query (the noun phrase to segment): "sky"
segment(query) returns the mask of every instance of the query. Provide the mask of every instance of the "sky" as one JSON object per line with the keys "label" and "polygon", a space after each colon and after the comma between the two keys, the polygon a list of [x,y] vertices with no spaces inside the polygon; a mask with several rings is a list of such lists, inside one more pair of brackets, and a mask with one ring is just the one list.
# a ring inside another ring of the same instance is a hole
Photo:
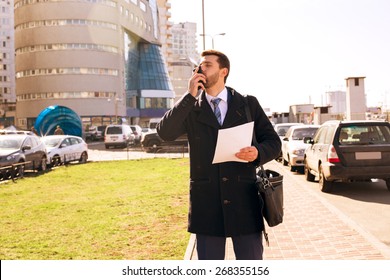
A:
{"label": "sky", "polygon": [[[367,106],[382,106],[390,108],[390,0],[204,0],[205,42],[207,50],[212,47],[212,36],[214,36],[214,48],[223,52],[230,58],[231,70],[226,84],[242,94],[248,94],[256,96],[263,108],[268,108],[273,112],[288,112],[290,105],[311,103],[317,106],[325,105],[325,92],[340,90],[346,91],[346,77],[365,77],[365,87]],[[197,22],[197,34],[203,33],[202,16],[202,0],[168,0],[171,4],[171,21],[175,23],[184,22]],[[203,37],[198,36],[198,50],[203,51]],[[226,32],[224,36],[214,35]]]}

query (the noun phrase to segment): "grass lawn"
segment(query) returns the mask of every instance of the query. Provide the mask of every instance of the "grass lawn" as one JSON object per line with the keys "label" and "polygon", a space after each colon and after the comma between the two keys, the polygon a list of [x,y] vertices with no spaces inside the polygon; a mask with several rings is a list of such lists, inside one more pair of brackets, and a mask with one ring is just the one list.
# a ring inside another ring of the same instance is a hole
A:
{"label": "grass lawn", "polygon": [[70,259],[91,260],[125,259],[130,260],[178,260],[183,259],[189,238],[187,230],[189,158],[181,159],[154,159],[87,163],[82,165],[72,165],[59,167],[46,173],[0,184],[0,259],[17,260],[25,259],[32,260],[66,260]]}

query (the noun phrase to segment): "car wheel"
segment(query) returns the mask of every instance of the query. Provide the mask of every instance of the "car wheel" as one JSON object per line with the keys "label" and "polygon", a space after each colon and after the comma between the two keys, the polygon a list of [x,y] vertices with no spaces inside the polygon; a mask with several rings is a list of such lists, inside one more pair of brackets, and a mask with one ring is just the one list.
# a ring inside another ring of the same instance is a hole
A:
{"label": "car wheel", "polygon": [[38,169],[39,171],[43,171],[43,172],[47,170],[47,161],[46,157],[42,157],[41,160],[40,165]]}
{"label": "car wheel", "polygon": [[51,161],[51,165],[52,167],[57,166],[59,166],[61,163],[61,159],[59,155],[55,155],[55,157],[54,155]]}
{"label": "car wheel", "polygon": [[151,140],[148,144],[149,150],[153,153],[154,153],[158,152],[159,148],[159,147],[161,144],[159,141],[155,140]]}
{"label": "car wheel", "polygon": [[22,178],[24,176],[24,172],[25,168],[23,162],[19,162],[20,164],[14,167],[13,173],[13,177],[15,178],[19,177],[17,178]]}
{"label": "car wheel", "polygon": [[390,191],[390,178],[386,179],[386,184],[389,191]]}
{"label": "car wheel", "polygon": [[87,152],[83,152],[79,160],[79,163],[83,163],[82,164],[87,162],[88,158],[88,156]]}
{"label": "car wheel", "polygon": [[304,171],[305,179],[310,182],[314,182],[315,181],[315,177],[314,175],[310,173],[310,170],[307,164],[306,160],[305,159],[304,167]]}
{"label": "car wheel", "polygon": [[325,176],[324,176],[322,167],[320,164],[319,171],[319,183],[321,191],[326,193],[330,193],[332,189],[333,185],[333,182],[331,181],[326,180]]}
{"label": "car wheel", "polygon": [[290,168],[290,171],[293,172],[294,172],[298,169],[296,168],[298,167],[291,165],[291,163],[289,155],[288,156],[287,164]]}
{"label": "car wheel", "polygon": [[297,171],[297,168],[294,166],[290,165],[290,171],[293,172]]}

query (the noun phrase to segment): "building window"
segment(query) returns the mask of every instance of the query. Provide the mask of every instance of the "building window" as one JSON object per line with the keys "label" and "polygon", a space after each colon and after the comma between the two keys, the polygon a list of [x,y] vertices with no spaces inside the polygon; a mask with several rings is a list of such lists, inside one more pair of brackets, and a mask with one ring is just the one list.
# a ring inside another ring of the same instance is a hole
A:
{"label": "building window", "polygon": [[354,78],[354,82],[355,86],[359,86],[359,78]]}
{"label": "building window", "polygon": [[117,25],[109,22],[106,22],[94,20],[77,19],[73,19],[63,20],[59,19],[57,20],[45,20],[26,22],[15,26],[15,30],[21,30],[40,27],[45,26],[45,27],[62,26],[94,26],[111,29],[116,30],[117,30]]}
{"label": "building window", "polygon": [[146,5],[142,2],[140,2],[140,9],[144,12],[146,12]]}
{"label": "building window", "polygon": [[91,68],[79,68],[76,67],[72,68],[65,68],[43,69],[37,69],[27,70],[21,71],[16,73],[16,78],[19,78],[35,76],[47,75],[70,74],[80,74],[95,75],[99,75],[118,76],[118,70],[113,69]]}
{"label": "building window", "polygon": [[73,98],[78,99],[93,98],[106,99],[113,98],[114,95],[115,97],[115,92],[50,92],[46,93],[34,93],[22,94],[17,96],[17,101],[26,101],[36,99],[66,99]]}

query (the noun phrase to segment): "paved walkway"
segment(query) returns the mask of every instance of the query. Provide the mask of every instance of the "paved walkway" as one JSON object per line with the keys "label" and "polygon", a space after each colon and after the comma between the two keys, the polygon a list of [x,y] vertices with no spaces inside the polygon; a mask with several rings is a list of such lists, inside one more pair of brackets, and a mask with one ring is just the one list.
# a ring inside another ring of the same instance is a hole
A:
{"label": "paved walkway", "polygon": [[[309,188],[305,188],[295,181],[294,176],[289,176],[280,164],[275,162],[267,163],[267,168],[278,171],[284,175],[284,197],[285,211],[284,222],[276,227],[272,228],[267,228],[270,244],[268,248],[265,244],[264,259],[271,260],[390,260],[390,248],[381,242],[371,234],[346,216],[318,194]],[[195,236],[191,235],[184,259],[189,260],[196,260],[197,256],[195,248]],[[235,259],[231,242],[228,238],[227,247],[226,259],[231,260]]]}

